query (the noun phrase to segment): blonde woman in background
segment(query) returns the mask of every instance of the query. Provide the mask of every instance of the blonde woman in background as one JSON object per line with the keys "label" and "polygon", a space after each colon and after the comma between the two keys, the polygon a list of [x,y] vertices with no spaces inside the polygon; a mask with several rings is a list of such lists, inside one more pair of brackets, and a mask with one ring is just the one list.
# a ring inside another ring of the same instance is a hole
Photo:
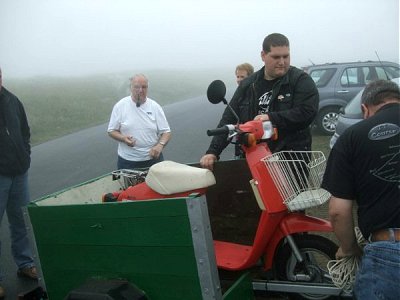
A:
{"label": "blonde woman in background", "polygon": [[242,80],[247,77],[254,73],[254,68],[251,64],[247,63],[243,63],[238,65],[235,70],[236,80],[237,84],[239,85]]}

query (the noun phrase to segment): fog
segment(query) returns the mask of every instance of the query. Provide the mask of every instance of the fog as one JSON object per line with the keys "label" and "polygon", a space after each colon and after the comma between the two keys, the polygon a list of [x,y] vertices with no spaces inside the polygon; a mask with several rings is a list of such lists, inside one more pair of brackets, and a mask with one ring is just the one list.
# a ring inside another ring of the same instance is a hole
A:
{"label": "fog", "polygon": [[53,75],[70,76],[98,73],[109,73],[130,70],[137,72],[149,69],[184,68],[188,69],[209,68],[233,68],[239,63],[248,62],[258,68],[262,65],[260,54],[262,41],[267,34],[277,32],[285,34],[291,42],[291,64],[299,67],[315,63],[367,60],[377,60],[377,52],[381,60],[399,61],[399,0],[219,0],[209,1],[171,0],[167,1],[155,0],[0,0],[0,63],[5,77]]}

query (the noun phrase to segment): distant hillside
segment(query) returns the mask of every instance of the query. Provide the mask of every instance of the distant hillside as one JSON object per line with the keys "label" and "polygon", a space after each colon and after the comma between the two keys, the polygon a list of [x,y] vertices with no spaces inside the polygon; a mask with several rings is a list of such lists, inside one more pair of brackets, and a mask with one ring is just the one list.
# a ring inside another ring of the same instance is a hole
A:
{"label": "distant hillside", "polygon": [[[34,145],[74,132],[103,123],[108,121],[113,105],[120,99],[129,94],[129,78],[135,73],[123,72],[118,74],[102,74],[84,77],[40,77],[17,79],[2,78],[4,86],[18,96],[24,104],[30,124],[32,137],[30,142]],[[177,69],[175,70],[151,70],[144,72],[149,79],[149,96],[162,105],[184,100],[196,96],[205,95],[209,83],[215,79],[224,80],[229,88],[235,88],[234,70],[200,70],[192,71]]]}

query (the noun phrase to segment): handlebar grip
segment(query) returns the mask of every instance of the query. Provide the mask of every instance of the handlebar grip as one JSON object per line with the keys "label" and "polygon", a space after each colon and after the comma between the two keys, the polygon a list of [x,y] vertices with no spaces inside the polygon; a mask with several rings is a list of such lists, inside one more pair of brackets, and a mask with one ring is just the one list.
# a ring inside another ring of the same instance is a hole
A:
{"label": "handlebar grip", "polygon": [[221,127],[216,129],[207,130],[207,135],[209,136],[213,136],[227,134],[229,133],[229,128],[226,126]]}

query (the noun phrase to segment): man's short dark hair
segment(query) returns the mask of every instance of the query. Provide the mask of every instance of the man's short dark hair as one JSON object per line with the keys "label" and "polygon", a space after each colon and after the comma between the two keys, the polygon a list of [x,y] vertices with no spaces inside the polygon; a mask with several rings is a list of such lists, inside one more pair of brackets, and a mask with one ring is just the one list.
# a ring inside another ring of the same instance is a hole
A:
{"label": "man's short dark hair", "polygon": [[382,103],[387,99],[396,99],[400,101],[400,90],[399,85],[392,81],[388,80],[378,80],[370,83],[366,86],[362,95],[361,103],[367,105],[378,105]]}
{"label": "man's short dark hair", "polygon": [[287,37],[282,34],[278,33],[273,33],[265,37],[265,38],[262,45],[263,49],[264,52],[267,53],[271,51],[271,47],[280,47],[284,46],[289,47],[289,41]]}

